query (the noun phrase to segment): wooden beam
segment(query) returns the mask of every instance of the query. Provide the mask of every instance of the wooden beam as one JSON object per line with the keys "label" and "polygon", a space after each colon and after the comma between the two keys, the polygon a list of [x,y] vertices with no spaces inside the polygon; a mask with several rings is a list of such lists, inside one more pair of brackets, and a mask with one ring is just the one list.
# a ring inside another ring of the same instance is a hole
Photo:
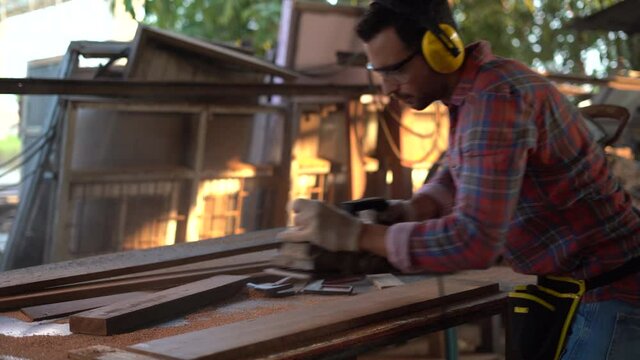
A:
{"label": "wooden beam", "polygon": [[204,100],[222,96],[229,97],[242,97],[264,95],[283,95],[287,96],[318,95],[345,96],[355,98],[362,94],[375,91],[368,85],[266,84],[236,84],[193,82],[134,81],[110,80],[81,80],[26,78],[0,78],[0,94],[33,95],[55,94],[60,95],[74,95],[105,96],[121,98],[131,97],[142,98],[164,99],[168,101],[188,100]]}
{"label": "wooden beam", "polygon": [[369,324],[423,310],[440,308],[444,312],[455,303],[464,300],[478,299],[498,292],[498,285],[475,286],[458,283],[452,280],[445,281],[444,295],[440,297],[436,279],[428,280],[333,301],[301,307],[289,312],[270,315],[250,321],[243,321],[226,325],[134,345],[128,349],[151,355],[162,355],[166,358],[181,359],[236,359],[248,357],[258,357],[285,350],[321,337],[356,328]]}
{"label": "wooden beam", "polygon": [[276,248],[280,242],[274,238],[282,229],[272,229],[219,238],[150,249],[129,251],[91,257],[9,271],[0,273],[0,295],[18,294],[24,292],[39,290],[44,288],[79,282],[105,278],[121,275],[219,258],[256,251]]}
{"label": "wooden beam", "polygon": [[190,55],[194,55],[204,57],[210,59],[216,59],[248,69],[258,72],[281,77],[287,80],[293,80],[300,75],[286,68],[280,67],[274,64],[234,49],[194,38],[156,28],[152,28],[147,26],[139,26],[133,46],[136,50],[136,53],[130,56],[131,69],[127,75],[132,77],[136,74],[135,70],[141,66],[145,66],[144,62],[140,61],[137,54],[143,52],[145,48],[154,47],[160,47],[186,51]]}
{"label": "wooden beam", "polygon": [[76,134],[76,125],[78,118],[78,108],[71,103],[67,108],[66,115],[63,119],[62,130],[62,139],[57,143],[60,147],[59,153],[60,153],[57,178],[57,185],[55,195],[55,211],[53,215],[53,233],[51,237],[45,237],[44,262],[48,263],[68,260],[72,258],[71,248],[72,234],[70,223],[71,222],[73,205],[70,194],[72,160]]}
{"label": "wooden beam", "polygon": [[106,42],[88,41],[72,41],[69,46],[69,48],[73,49],[87,58],[111,58],[115,56],[119,56],[126,57],[131,45],[129,42],[122,42],[110,41]]}
{"label": "wooden beam", "polygon": [[269,267],[270,260],[278,254],[279,249],[272,249],[263,251],[255,252],[205,261],[170,267],[166,267],[154,270],[129,274],[74,284],[67,286],[94,284],[120,280],[129,279],[138,279],[160,275],[174,275],[210,271],[219,271],[218,274],[246,274],[259,271],[263,268]]}
{"label": "wooden beam", "polygon": [[152,280],[158,278],[164,278],[168,279],[182,275],[190,276],[207,275],[207,277],[215,275],[243,275],[261,272],[265,269],[274,265],[269,261],[259,261],[251,263],[249,262],[240,264],[223,266],[195,268],[179,270],[181,267],[173,267],[167,269],[178,269],[167,271],[164,269],[153,271],[115,277],[106,279],[102,279],[68,285],[63,287],[52,288],[52,290],[66,288],[72,288],[78,286],[112,284],[122,280]]}
{"label": "wooden beam", "polygon": [[246,276],[220,275],[146,295],[130,300],[126,300],[71,316],[69,321],[70,329],[73,333],[107,336],[127,332],[151,323],[158,323],[195,310],[207,305],[231,298],[242,289],[250,277]]}
{"label": "wooden beam", "polygon": [[193,271],[185,273],[167,275],[147,276],[142,278],[126,279],[114,281],[104,281],[96,283],[83,284],[44,290],[32,293],[0,297],[0,311],[32,306],[75,300],[134,291],[142,291],[164,289],[207,278],[215,275],[228,274],[244,274],[258,272],[268,266],[264,264],[254,264],[232,268],[228,267],[222,270],[215,270]]}
{"label": "wooden beam", "polygon": [[132,292],[77,300],[42,305],[22,308],[21,312],[27,316],[32,321],[46,320],[65,316],[88,310],[94,309],[100,307],[124,300],[129,300],[143,295],[148,293],[139,291],[141,292]]}

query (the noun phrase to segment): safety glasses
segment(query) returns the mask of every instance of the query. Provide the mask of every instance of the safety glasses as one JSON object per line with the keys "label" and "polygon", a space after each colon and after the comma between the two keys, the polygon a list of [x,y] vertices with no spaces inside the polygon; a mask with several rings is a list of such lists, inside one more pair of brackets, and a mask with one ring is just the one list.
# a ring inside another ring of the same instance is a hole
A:
{"label": "safety glasses", "polygon": [[378,73],[386,80],[392,80],[398,82],[402,82],[406,80],[403,75],[402,70],[414,57],[421,53],[421,50],[416,50],[409,55],[403,59],[393,64],[388,65],[376,68],[369,62],[366,66],[367,70],[372,71]]}

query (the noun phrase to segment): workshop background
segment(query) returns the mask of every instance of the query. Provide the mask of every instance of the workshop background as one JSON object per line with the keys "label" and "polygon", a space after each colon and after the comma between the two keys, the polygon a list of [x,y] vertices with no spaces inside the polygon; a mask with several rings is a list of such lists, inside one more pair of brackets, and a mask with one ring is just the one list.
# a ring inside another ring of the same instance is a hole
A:
{"label": "workshop background", "polygon": [[[365,197],[407,198],[431,175],[447,148],[448,114],[445,106],[436,102],[423,111],[412,110],[378,93],[378,79],[368,74],[362,46],[353,29],[369,1],[349,0],[177,0],[0,0],[0,80],[19,78],[95,81],[86,93],[36,95],[3,90],[0,99],[0,255],[2,271],[32,267],[30,275],[48,271],[45,265],[69,260],[70,267],[78,267],[83,258],[145,249],[158,250],[216,238],[251,240],[253,235],[288,225],[287,203],[294,198],[313,198],[336,204]],[[590,111],[593,135],[616,140],[606,144],[610,165],[636,203],[640,204],[640,37],[640,0],[489,1],[449,0],[465,43],[486,38],[496,54],[521,60],[548,78],[577,106],[614,105],[628,110],[626,124]],[[76,294],[28,303],[24,295],[35,289],[21,289],[25,292],[1,293],[0,355],[31,359],[65,357],[69,351],[98,344],[122,347],[181,333],[180,320],[202,329],[246,319],[239,308],[228,302],[224,311],[236,319],[208,319],[208,324],[197,322],[204,310],[196,311],[172,324],[102,341],[73,338],[62,319],[27,324],[44,327],[43,333],[10,333],[24,324],[25,316],[10,312],[19,308],[90,297]],[[457,326],[457,347],[462,359],[501,359],[504,355],[504,331],[499,315]],[[175,99],[119,96],[100,93],[112,83],[154,82],[164,86],[179,82],[205,86],[216,83],[229,91],[190,97],[176,90]],[[433,359],[447,356],[449,343],[442,332],[358,356],[363,359]],[[226,257],[206,266],[220,274],[247,274],[264,267],[274,252],[265,241],[263,247],[236,259]],[[179,280],[162,278],[149,288],[139,285],[103,291],[98,295],[113,296],[134,290],[149,291],[197,280],[193,278]],[[289,309],[300,304],[270,299],[255,309],[255,317]],[[60,286],[100,279],[96,277],[37,286]],[[266,87],[243,88],[241,84],[278,85],[278,92]],[[171,273],[200,271],[205,267],[171,269]],[[55,354],[45,355],[50,343],[58,343]],[[164,277],[170,267],[187,264],[167,261]]]}

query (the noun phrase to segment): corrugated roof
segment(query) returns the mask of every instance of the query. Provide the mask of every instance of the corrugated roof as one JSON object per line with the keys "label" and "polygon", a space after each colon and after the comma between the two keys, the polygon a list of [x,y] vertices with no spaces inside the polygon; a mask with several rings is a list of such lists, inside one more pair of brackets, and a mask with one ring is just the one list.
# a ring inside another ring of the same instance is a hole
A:
{"label": "corrugated roof", "polygon": [[296,79],[299,75],[295,72],[243,52],[234,50],[230,48],[179,34],[159,29],[146,26],[140,26],[136,37],[147,36],[173,47],[198,54],[204,56],[224,61],[228,61],[240,66],[244,66],[255,71],[270,74],[281,77],[286,80]]}

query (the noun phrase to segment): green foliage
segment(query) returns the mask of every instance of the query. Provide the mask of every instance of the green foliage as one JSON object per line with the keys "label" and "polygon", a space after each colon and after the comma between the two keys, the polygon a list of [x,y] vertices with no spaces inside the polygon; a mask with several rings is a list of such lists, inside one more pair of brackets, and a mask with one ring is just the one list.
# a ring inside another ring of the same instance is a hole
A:
{"label": "green foliage", "polygon": [[[145,0],[143,23],[202,39],[226,42],[251,48],[258,54],[264,54],[274,48],[278,33],[281,5],[282,0]],[[122,1],[127,12],[137,19],[136,10],[133,5],[133,0],[111,0]],[[338,0],[337,4],[355,5],[364,4],[366,0]],[[313,1],[326,3],[326,0],[314,0]]]}
{"label": "green foliage", "polygon": [[[273,46],[278,29],[280,9],[280,0],[266,0],[262,1],[242,0],[187,0],[183,1],[165,0],[145,0],[144,5],[144,23],[203,39],[220,41],[233,43],[237,45],[249,45],[262,54]],[[132,0],[122,0],[127,11],[135,18],[137,14],[132,4]]]}
{"label": "green foliage", "polygon": [[633,44],[624,33],[588,32],[578,32],[570,28],[569,24],[576,18],[588,15],[619,2],[619,0],[564,0],[560,1],[484,0],[457,0],[455,8],[455,15],[461,27],[460,31],[466,42],[485,39],[490,41],[495,53],[503,56],[512,57],[528,63],[541,70],[564,73],[584,73],[587,50],[594,50],[599,54],[602,66],[594,75],[605,75],[607,71],[619,68],[618,59],[621,55],[636,67],[640,67],[633,55]]}
{"label": "green foliage", "polygon": [[[640,42],[637,35],[633,40],[622,33],[584,32],[579,33],[569,28],[569,24],[575,17],[587,15],[612,5],[621,0],[561,0],[553,1],[531,0],[454,0],[454,14],[460,26],[460,31],[466,43],[481,39],[489,40],[496,54],[517,59],[541,70],[564,73],[584,73],[587,50],[592,49],[600,56],[602,65],[595,74],[604,75],[609,71],[618,67],[618,58],[622,56],[629,61],[634,68],[640,68]],[[204,39],[228,42],[253,48],[258,54],[263,55],[275,46],[278,30],[282,0],[144,0],[144,23]],[[337,4],[366,6],[369,0],[336,0]],[[135,17],[136,13],[131,0],[112,0],[123,2],[127,11]],[[310,0],[314,2],[328,3],[326,0]]]}
{"label": "green foliage", "polygon": [[17,155],[21,150],[21,142],[18,136],[10,135],[0,140],[0,163],[3,163]]}

